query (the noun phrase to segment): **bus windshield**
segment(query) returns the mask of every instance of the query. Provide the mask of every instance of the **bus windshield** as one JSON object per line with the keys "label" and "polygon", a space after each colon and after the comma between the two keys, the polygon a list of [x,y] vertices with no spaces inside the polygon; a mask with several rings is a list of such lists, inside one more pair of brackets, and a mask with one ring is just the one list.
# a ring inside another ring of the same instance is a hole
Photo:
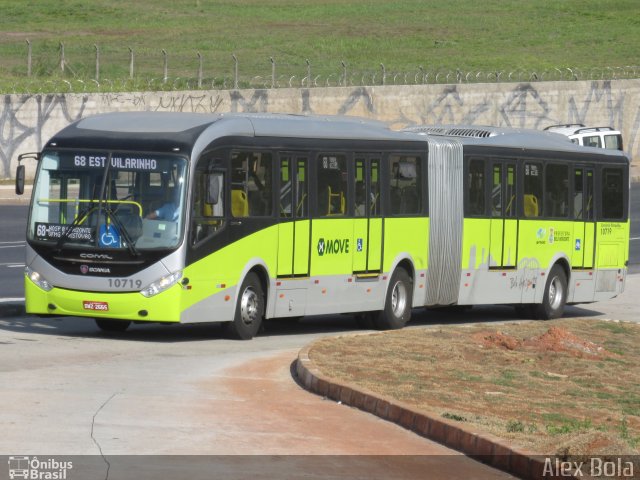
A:
{"label": "bus windshield", "polygon": [[27,237],[32,242],[54,246],[94,249],[127,249],[133,254],[138,254],[140,250],[174,248],[179,244],[182,235],[183,215],[185,200],[186,162],[184,158],[173,155],[126,152],[45,151],[40,162],[34,190]]}

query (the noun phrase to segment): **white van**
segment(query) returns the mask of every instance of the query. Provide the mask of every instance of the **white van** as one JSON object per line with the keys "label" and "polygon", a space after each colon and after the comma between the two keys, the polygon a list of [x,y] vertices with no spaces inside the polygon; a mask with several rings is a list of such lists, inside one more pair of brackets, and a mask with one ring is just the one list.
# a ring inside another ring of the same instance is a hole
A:
{"label": "white van", "polygon": [[613,149],[623,151],[623,145],[621,132],[610,127],[587,127],[582,124],[561,124],[547,127],[543,130],[563,134],[569,137],[573,142],[583,146],[587,146],[601,148]]}

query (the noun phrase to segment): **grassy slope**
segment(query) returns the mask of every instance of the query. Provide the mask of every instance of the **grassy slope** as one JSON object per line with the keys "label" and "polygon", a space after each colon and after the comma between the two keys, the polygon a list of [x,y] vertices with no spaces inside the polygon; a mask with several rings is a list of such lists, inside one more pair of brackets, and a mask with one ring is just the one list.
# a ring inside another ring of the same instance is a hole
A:
{"label": "grassy slope", "polygon": [[[376,0],[365,2],[331,0],[322,2],[282,0],[192,1],[146,0],[129,1],[119,0],[42,0],[31,2],[0,0],[0,77],[21,76],[26,69],[26,38],[32,41],[34,52],[34,68],[40,75],[55,74],[55,61],[59,41],[65,42],[67,56],[78,72],[92,74],[93,44],[99,44],[102,50],[103,76],[114,77],[128,73],[128,45],[138,52],[140,68],[161,70],[160,48],[169,51],[172,69],[192,69],[196,50],[204,55],[206,68],[231,70],[231,53],[236,52],[244,74],[270,74],[269,56],[273,56],[281,67],[303,69],[307,58],[312,62],[315,74],[338,71],[342,59],[353,69],[375,70],[382,61],[389,71],[413,71],[420,65],[430,69],[495,70],[523,68],[533,70],[570,66],[583,68],[640,64],[640,2],[632,0],[505,1],[501,0],[436,2],[415,0]],[[45,59],[45,50],[53,59]]]}

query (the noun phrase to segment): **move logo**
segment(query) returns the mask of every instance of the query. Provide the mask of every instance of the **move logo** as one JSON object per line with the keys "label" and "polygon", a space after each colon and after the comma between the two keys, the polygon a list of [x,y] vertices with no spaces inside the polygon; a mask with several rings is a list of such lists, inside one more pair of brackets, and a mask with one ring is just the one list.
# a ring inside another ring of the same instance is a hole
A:
{"label": "move logo", "polygon": [[323,238],[319,238],[317,247],[318,255],[321,256],[335,254],[349,253],[349,239],[332,239],[326,240]]}

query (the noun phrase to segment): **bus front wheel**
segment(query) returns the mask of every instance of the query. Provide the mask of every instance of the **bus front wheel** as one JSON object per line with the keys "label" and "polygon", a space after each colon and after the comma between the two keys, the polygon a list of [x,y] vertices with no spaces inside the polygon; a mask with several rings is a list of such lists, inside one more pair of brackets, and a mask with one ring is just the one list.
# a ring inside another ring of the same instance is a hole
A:
{"label": "bus front wheel", "polygon": [[264,313],[264,296],[261,284],[258,276],[251,271],[246,277],[240,289],[240,293],[237,302],[236,309],[233,321],[227,324],[227,333],[233,338],[243,340],[248,340],[254,337],[258,332],[261,326]]}
{"label": "bus front wheel", "polygon": [[413,291],[411,278],[404,268],[397,268],[392,275],[386,297],[384,309],[377,314],[374,319],[375,327],[381,330],[398,329],[403,328],[410,319],[411,315],[412,301]]}
{"label": "bus front wheel", "polygon": [[127,330],[131,323],[131,321],[126,321],[100,318],[96,318],[95,322],[99,329],[106,332],[123,332]]}
{"label": "bus front wheel", "polygon": [[565,271],[560,265],[557,264],[552,267],[547,280],[544,292],[542,303],[535,306],[535,318],[542,320],[546,320],[558,318],[562,316],[566,302],[567,296],[567,279]]}

